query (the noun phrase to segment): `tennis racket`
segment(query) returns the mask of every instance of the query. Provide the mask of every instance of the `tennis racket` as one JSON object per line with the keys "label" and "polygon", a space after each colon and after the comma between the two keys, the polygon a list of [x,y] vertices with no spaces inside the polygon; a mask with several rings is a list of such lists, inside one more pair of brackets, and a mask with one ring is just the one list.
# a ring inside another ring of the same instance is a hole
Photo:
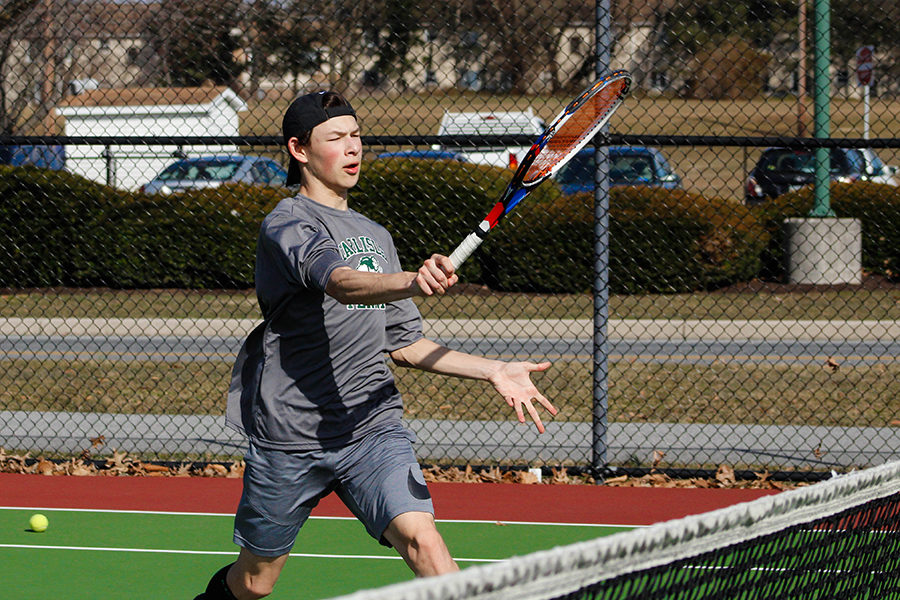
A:
{"label": "tennis racket", "polygon": [[622,102],[630,87],[632,77],[626,71],[618,70],[607,75],[596,82],[564,108],[561,112],[534,143],[520,164],[502,196],[478,227],[463,240],[450,255],[450,260],[456,269],[462,265],[503,217],[510,212],[538,185],[556,173],[595,136]]}

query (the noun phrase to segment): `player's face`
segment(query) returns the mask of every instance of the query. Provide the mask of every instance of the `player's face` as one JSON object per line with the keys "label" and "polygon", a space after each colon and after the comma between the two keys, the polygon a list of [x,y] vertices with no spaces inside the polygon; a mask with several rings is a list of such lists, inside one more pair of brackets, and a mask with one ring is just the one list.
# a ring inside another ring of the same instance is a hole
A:
{"label": "player's face", "polygon": [[335,192],[341,193],[355,186],[359,179],[362,148],[359,126],[354,116],[344,115],[329,119],[312,130],[306,154],[306,174]]}

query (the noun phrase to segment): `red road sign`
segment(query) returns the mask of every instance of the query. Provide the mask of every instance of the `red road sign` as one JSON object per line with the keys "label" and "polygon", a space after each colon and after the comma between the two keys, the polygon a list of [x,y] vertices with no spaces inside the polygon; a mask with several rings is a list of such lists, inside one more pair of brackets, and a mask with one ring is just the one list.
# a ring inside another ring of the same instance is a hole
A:
{"label": "red road sign", "polygon": [[874,46],[863,46],[858,49],[856,53],[856,59],[857,65],[856,72],[859,85],[863,86],[867,86],[871,84],[873,77],[873,62]]}

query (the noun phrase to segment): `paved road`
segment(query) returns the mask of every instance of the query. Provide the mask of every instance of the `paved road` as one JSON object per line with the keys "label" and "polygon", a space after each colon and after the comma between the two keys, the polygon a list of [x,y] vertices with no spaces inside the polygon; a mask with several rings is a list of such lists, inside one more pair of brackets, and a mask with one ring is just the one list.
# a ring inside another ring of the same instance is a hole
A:
{"label": "paved road", "polygon": [[[900,458],[900,439],[896,428],[733,425],[713,425],[670,423],[613,423],[609,425],[608,460],[611,464],[652,464],[655,452],[663,452],[665,464],[747,465],[775,470],[788,468],[813,469],[872,466]],[[103,451],[121,450],[131,453],[242,455],[246,443],[242,436],[225,426],[222,416],[109,414],[57,412],[0,411],[0,446],[9,451],[29,448],[35,456],[43,452],[78,453],[90,447],[89,439],[105,436]],[[497,461],[542,462],[555,465],[570,461],[590,465],[592,432],[590,423],[547,423],[545,434],[539,436],[531,426],[499,421],[447,421],[415,419],[406,422],[418,437],[417,456],[424,463],[443,461],[480,463]]]}
{"label": "paved road", "polygon": [[[745,340],[819,340],[868,341],[900,339],[900,321],[771,320],[645,319],[611,319],[608,324],[609,339],[663,340],[698,339]],[[238,319],[97,318],[93,319],[69,318],[0,318],[0,335],[65,336],[108,336],[161,337],[176,336],[199,337],[244,337],[258,322],[254,320]],[[423,322],[426,336],[444,338],[465,337],[536,339],[549,338],[572,339],[592,339],[593,323],[587,319],[437,319]]]}
{"label": "paved road", "polygon": [[[892,363],[900,353],[900,321],[854,321],[656,320],[611,320],[608,327],[609,359],[702,363],[721,361],[788,363],[818,361],[833,357],[846,364]],[[179,361],[232,361],[246,334],[257,324],[252,320],[206,319],[54,319],[0,318],[0,353],[8,358],[48,358]],[[509,319],[428,320],[424,324],[425,335],[459,349],[494,356],[542,357],[592,361],[593,323],[584,319],[513,320]]]}
{"label": "paved road", "polygon": [[[900,354],[900,341],[738,340],[618,340],[609,341],[609,359],[700,364],[728,361],[732,362],[779,364],[794,363],[820,363],[832,357],[843,365],[893,363]],[[8,335],[0,339],[0,356],[9,359],[41,360],[48,359],[182,362],[233,361],[243,340],[237,337],[168,336],[164,337],[104,336],[46,336]],[[592,341],[585,339],[530,339],[470,337],[438,338],[438,340],[452,348],[485,356],[508,358],[545,358],[590,362],[593,356]]]}

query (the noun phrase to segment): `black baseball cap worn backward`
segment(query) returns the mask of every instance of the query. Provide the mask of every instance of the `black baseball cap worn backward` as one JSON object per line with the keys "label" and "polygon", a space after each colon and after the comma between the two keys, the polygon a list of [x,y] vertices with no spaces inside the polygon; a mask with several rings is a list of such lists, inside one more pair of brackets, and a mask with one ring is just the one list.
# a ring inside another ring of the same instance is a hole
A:
{"label": "black baseball cap worn backward", "polygon": [[[356,117],[356,113],[350,105],[334,106],[325,109],[322,104],[326,93],[323,91],[301,96],[294,100],[285,112],[282,127],[285,146],[287,146],[289,139],[293,137],[301,138],[316,126],[334,117],[347,115]],[[291,156],[290,160],[286,185],[293,185],[301,182],[301,175],[300,166],[297,160]]]}

